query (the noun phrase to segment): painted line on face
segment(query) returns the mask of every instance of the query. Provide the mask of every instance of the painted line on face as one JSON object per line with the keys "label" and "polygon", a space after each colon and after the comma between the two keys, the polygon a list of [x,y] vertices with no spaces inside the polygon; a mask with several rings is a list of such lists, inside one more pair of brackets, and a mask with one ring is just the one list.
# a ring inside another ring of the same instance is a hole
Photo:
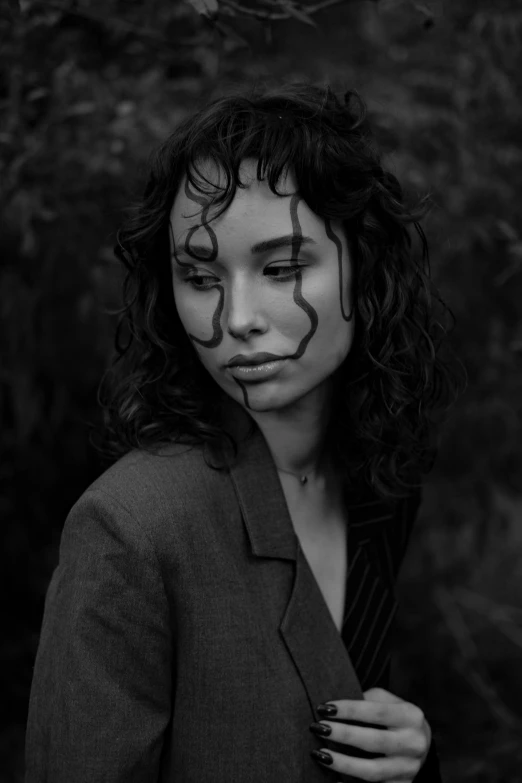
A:
{"label": "painted line on face", "polygon": [[[202,223],[192,227],[189,231],[185,241],[185,251],[188,255],[196,260],[208,262],[214,261],[218,255],[218,244],[216,234],[205,221],[212,203],[202,197],[197,196],[190,188],[187,179],[185,185],[185,193],[188,199],[194,201],[203,207],[202,216]],[[297,269],[293,294],[294,302],[306,312],[311,322],[311,326],[308,332],[301,340],[295,353],[288,358],[298,359],[302,357],[310,341],[317,330],[319,321],[317,312],[313,307],[302,295],[302,272]],[[221,344],[223,337],[223,331],[220,321],[224,306],[224,289],[221,284],[217,283],[210,287],[219,290],[219,300],[212,317],[213,335],[209,340],[203,340],[189,333],[187,334],[191,340],[206,348],[214,348]],[[291,261],[295,263],[299,260],[299,254],[303,236],[300,222],[298,216],[298,207],[301,197],[297,194],[293,194],[290,201],[290,214],[293,233]],[[212,244],[212,251],[210,255],[202,258],[193,253],[190,249],[189,243],[192,236],[201,226],[206,229]],[[342,246],[338,239],[332,232],[328,222],[326,230],[328,237],[337,244],[340,280],[342,285]],[[245,407],[252,410],[248,397],[248,393],[244,383],[234,377],[236,383],[242,391]],[[174,259],[179,266],[191,267],[190,263],[181,261],[175,253],[175,243],[171,225],[169,220],[169,229],[171,235]],[[342,306],[342,292],[341,294],[341,312],[345,320],[351,320],[353,313],[347,318]]]}
{"label": "painted line on face", "polygon": [[[211,262],[216,260],[218,255],[218,245],[217,238],[214,231],[208,224],[206,219],[212,202],[206,199],[202,196],[199,196],[190,189],[188,178],[186,178],[184,187],[187,198],[197,203],[203,207],[202,214],[202,223],[194,226],[190,229],[185,240],[185,250],[189,256],[199,261],[206,261]],[[212,250],[209,256],[199,257],[191,250],[189,245],[192,235],[202,227],[206,230],[210,238],[212,246]]]}
{"label": "painted line on face", "polygon": [[[293,295],[294,300],[298,306],[302,308],[310,318],[311,323],[311,327],[308,333],[302,339],[295,354],[289,357],[297,359],[302,357],[308,344],[317,330],[318,324],[318,314],[311,304],[304,299],[302,295],[302,273],[300,269],[296,271],[296,280]],[[291,262],[296,263],[299,259],[299,254],[303,235],[297,212],[298,205],[301,200],[299,195],[295,194],[291,197],[290,206],[290,213],[292,224],[293,233],[292,250],[292,255]]]}
{"label": "painted line on face", "polygon": [[[218,255],[218,245],[217,238],[214,231],[205,221],[211,205],[205,198],[199,197],[191,191],[186,180],[185,185],[185,195],[191,200],[203,206],[202,217],[202,223],[191,228],[185,240],[184,247],[185,251],[188,255],[196,260],[208,262],[215,261]],[[207,348],[214,348],[221,344],[223,337],[223,332],[220,321],[224,306],[224,287],[217,282],[212,288],[216,288],[219,292],[219,299],[212,318],[213,336],[208,340],[203,340],[190,333],[187,333],[189,338],[200,345]],[[205,257],[198,256],[190,250],[189,241],[194,232],[202,227],[206,229],[212,244],[212,251],[210,255]],[[173,252],[173,256],[177,264],[182,267],[190,267],[193,265],[188,262],[182,262],[177,255],[175,251],[175,243],[171,224],[169,220],[169,228],[172,242]]]}
{"label": "painted line on face", "polygon": [[344,320],[348,322],[352,320],[354,313],[354,307],[349,315],[345,314],[342,300],[343,294],[342,262],[342,245],[338,237],[332,230],[330,221],[327,217],[325,220],[325,228],[328,238],[335,243],[337,250],[339,277],[340,304],[341,314]]}
{"label": "painted line on face", "polygon": [[[296,304],[304,310],[309,317],[311,322],[311,326],[308,332],[302,339],[295,354],[289,356],[288,358],[295,359],[301,358],[305,351],[308,344],[317,330],[318,326],[318,315],[316,311],[310,303],[306,301],[302,295],[302,272],[297,269],[293,294],[293,298]],[[300,222],[298,216],[298,205],[302,198],[297,193],[291,196],[290,205],[290,214],[292,225],[293,234],[292,245],[292,256],[290,260],[295,264],[299,259],[299,254],[303,236]],[[245,406],[251,410],[246,387],[240,380],[233,378],[242,391]]]}

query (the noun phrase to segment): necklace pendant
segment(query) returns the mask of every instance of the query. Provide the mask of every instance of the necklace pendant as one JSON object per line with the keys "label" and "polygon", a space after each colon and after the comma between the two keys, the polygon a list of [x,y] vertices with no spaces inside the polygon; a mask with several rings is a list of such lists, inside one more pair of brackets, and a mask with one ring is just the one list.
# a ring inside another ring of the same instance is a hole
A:
{"label": "necklace pendant", "polygon": [[300,481],[302,485],[306,484],[308,480],[306,475],[305,475],[300,478]]}

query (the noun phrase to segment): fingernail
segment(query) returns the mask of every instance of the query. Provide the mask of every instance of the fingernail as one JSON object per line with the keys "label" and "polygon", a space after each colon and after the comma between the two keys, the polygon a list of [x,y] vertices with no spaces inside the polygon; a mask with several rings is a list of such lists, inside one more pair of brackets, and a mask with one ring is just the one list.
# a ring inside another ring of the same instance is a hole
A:
{"label": "fingernail", "polygon": [[332,728],[325,724],[319,723],[313,722],[315,723],[310,724],[309,729],[315,734],[321,736],[329,736],[332,732]]}
{"label": "fingernail", "polygon": [[322,717],[331,717],[337,715],[337,706],[333,705],[320,704],[316,709],[318,714]]}
{"label": "fingernail", "polygon": [[326,765],[330,765],[333,763],[333,759],[330,754],[323,752],[315,750],[311,750],[311,755],[313,759]]}

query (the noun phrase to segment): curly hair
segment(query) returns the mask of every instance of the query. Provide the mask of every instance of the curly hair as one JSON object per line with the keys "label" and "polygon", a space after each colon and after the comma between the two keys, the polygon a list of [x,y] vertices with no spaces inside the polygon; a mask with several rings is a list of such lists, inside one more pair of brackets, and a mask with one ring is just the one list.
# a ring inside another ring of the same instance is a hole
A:
{"label": "curly hair", "polygon": [[[366,482],[384,499],[403,497],[422,474],[431,471],[438,449],[438,412],[447,410],[458,396],[456,375],[439,354],[447,330],[435,314],[437,304],[456,321],[431,282],[427,239],[418,221],[429,211],[429,194],[408,207],[398,178],[382,167],[365,104],[356,90],[346,90],[341,101],[331,87],[298,80],[276,87],[254,85],[217,98],[181,122],[167,140],[151,156],[149,176],[142,199],[129,209],[124,227],[119,230],[115,253],[127,269],[115,338],[115,355],[99,386],[98,400],[104,411],[104,454],[113,460],[133,449],[155,450],[159,444],[170,441],[219,447],[228,439],[237,457],[237,443],[220,425],[216,399],[219,388],[202,365],[175,308],[171,278],[168,229],[170,212],[184,174],[193,188],[203,194],[198,161],[212,159],[226,174],[226,184],[211,201],[221,206],[216,218],[228,208],[238,188],[246,187],[239,179],[240,163],[246,158],[257,159],[257,179],[266,179],[273,194],[283,171],[292,170],[301,197],[318,217],[342,220],[352,255],[355,314],[354,338],[349,354],[336,372],[332,419],[326,441],[343,471]],[[409,225],[414,227],[423,243],[420,258],[413,248]],[[121,345],[122,329],[127,330],[127,345]],[[284,122],[270,121],[284,114]]]}

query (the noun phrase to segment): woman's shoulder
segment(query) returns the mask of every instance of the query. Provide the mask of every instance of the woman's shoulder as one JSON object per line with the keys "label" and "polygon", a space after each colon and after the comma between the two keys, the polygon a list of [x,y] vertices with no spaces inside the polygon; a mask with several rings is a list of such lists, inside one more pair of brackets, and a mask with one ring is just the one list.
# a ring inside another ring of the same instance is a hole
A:
{"label": "woman's shoulder", "polygon": [[177,443],[160,444],[153,450],[137,449],[130,451],[105,470],[88,486],[75,505],[96,499],[101,503],[111,504],[114,509],[120,508],[136,518],[154,517],[177,514],[182,510],[190,507],[189,498],[201,493],[202,486],[211,486],[214,479],[212,474],[216,473],[206,463],[202,446]]}

